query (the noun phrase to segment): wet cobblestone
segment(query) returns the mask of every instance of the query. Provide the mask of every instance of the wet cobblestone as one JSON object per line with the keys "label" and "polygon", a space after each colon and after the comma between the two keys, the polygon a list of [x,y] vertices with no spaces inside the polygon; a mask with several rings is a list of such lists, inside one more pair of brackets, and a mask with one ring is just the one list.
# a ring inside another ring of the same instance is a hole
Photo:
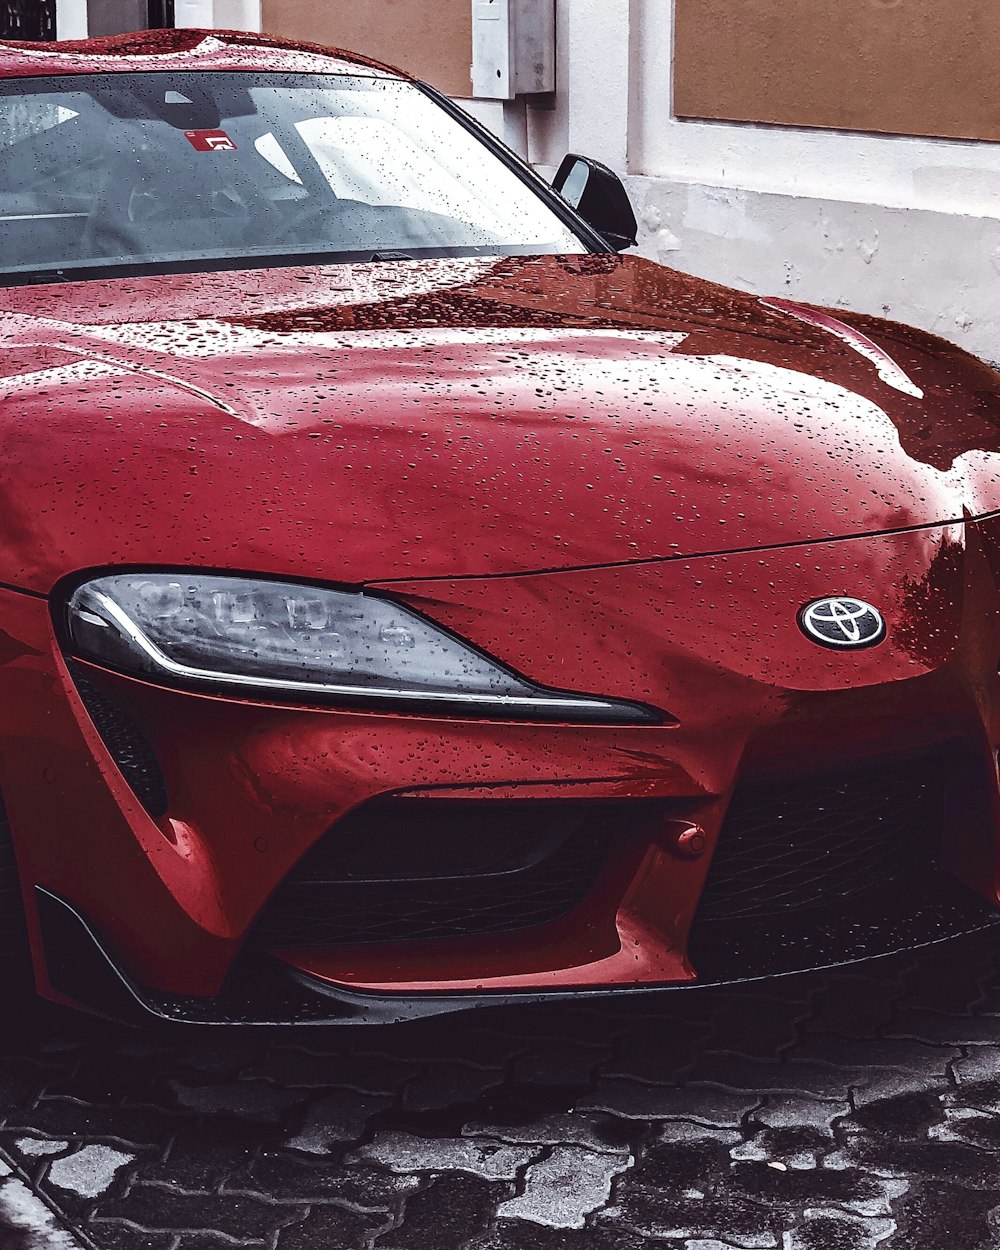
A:
{"label": "wet cobblestone", "polygon": [[1000,1245],[1000,946],[988,933],[863,967],[736,987],[555,1007],[503,1008],[396,1027],[365,1030],[136,1031],[29,1003],[0,1044],[0,1151],[13,1198],[32,1191],[47,1221],[43,1246],[105,1250],[767,1250],[996,1250]]}

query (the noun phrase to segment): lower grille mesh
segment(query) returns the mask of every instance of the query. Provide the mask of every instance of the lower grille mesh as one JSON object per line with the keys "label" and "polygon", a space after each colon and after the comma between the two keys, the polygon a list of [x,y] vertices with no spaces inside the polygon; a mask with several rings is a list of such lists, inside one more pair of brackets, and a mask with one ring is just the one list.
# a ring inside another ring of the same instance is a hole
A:
{"label": "lower grille mesh", "polygon": [[939,762],[906,762],[839,776],[741,786],[733,796],[699,908],[698,920],[729,920],[834,905],[931,866],[943,825],[946,793],[945,770]]}
{"label": "lower grille mesh", "polygon": [[591,889],[604,862],[621,805],[397,800],[370,804],[334,827],[291,873],[262,913],[255,930],[256,941],[269,947],[327,945],[498,933],[549,923],[575,908]]}

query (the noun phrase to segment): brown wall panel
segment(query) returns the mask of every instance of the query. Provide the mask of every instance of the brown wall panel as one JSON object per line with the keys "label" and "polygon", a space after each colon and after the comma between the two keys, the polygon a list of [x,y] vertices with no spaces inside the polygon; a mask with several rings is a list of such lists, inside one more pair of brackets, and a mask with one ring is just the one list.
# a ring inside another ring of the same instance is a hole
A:
{"label": "brown wall panel", "polygon": [[930,136],[1000,140],[1000,7],[997,0],[676,0],[674,106],[677,116],[750,121]]}
{"label": "brown wall panel", "polygon": [[350,0],[262,0],[262,26],[268,33],[318,42],[356,51],[401,67],[454,96],[468,97],[471,93],[471,6],[468,0]]}

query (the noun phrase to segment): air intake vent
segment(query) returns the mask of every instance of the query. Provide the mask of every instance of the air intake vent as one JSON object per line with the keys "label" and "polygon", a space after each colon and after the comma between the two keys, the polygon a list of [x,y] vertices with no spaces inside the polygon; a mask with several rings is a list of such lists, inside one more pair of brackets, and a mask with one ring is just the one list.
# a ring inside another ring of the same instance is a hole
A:
{"label": "air intake vent", "polygon": [[265,909],[257,925],[256,941],[269,947],[316,946],[499,933],[550,923],[579,905],[593,887],[614,841],[632,833],[644,805],[442,800],[373,801],[333,827],[291,873]]}
{"label": "air intake vent", "polygon": [[130,716],[112,699],[99,690],[79,665],[70,664],[70,670],[82,700],[105,745],[131,788],[150,815],[158,819],[166,813],[168,804],[166,784],[159,763],[151,745]]}
{"label": "air intake vent", "polygon": [[941,760],[885,765],[827,778],[790,779],[765,785],[742,785],[736,790],[722,832],[698,911],[698,920],[731,920],[840,904],[930,866],[939,844],[944,817],[946,774]]}

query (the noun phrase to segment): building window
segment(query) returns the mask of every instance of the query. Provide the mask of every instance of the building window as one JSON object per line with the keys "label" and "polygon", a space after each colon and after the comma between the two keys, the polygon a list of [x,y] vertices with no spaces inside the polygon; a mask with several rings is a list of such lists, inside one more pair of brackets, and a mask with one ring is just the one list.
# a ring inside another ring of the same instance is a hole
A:
{"label": "building window", "polygon": [[56,0],[0,0],[0,39],[42,41],[52,40],[56,38]]}
{"label": "building window", "polygon": [[174,10],[174,0],[148,0],[149,18],[149,25],[150,29],[171,28],[175,25]]}
{"label": "building window", "polygon": [[88,33],[92,36],[113,35],[137,30],[170,27],[174,26],[174,0],[87,0]]}

